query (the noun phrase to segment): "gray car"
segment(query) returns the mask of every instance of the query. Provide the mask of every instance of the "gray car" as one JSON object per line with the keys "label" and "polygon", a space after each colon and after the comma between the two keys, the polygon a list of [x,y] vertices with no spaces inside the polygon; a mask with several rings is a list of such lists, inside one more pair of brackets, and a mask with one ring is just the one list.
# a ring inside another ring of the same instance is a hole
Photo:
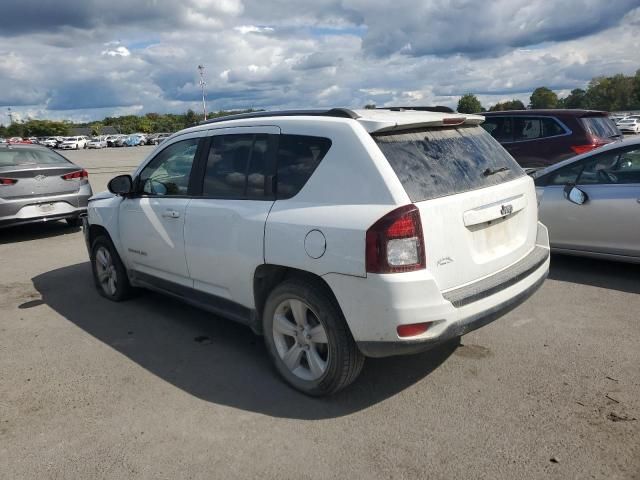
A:
{"label": "gray car", "polygon": [[60,220],[64,219],[72,226],[80,226],[80,215],[86,212],[87,202],[92,193],[86,170],[74,164],[61,155],[43,146],[31,145],[0,145],[0,227],[29,223]]}
{"label": "gray car", "polygon": [[561,253],[605,258],[636,263],[640,263],[640,139],[634,138],[611,144],[532,173],[536,186],[540,219],[548,228],[552,250]]}

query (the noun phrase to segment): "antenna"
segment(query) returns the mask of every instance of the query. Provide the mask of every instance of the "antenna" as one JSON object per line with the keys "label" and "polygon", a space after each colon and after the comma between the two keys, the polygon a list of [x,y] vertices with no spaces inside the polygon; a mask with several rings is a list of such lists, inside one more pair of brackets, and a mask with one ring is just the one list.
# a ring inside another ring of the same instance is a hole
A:
{"label": "antenna", "polygon": [[204,78],[204,73],[205,67],[202,65],[198,65],[198,67],[200,78],[199,84],[201,88],[202,94],[202,102],[204,119],[206,122],[207,118],[206,103],[205,88],[207,84]]}

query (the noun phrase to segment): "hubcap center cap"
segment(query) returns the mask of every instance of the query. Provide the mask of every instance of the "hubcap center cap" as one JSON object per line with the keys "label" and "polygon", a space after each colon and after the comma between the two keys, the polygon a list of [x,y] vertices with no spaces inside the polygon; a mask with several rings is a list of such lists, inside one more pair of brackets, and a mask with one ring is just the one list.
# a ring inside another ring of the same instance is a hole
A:
{"label": "hubcap center cap", "polygon": [[299,329],[296,333],[296,339],[298,344],[302,346],[305,346],[310,345],[310,336],[306,328],[302,329]]}

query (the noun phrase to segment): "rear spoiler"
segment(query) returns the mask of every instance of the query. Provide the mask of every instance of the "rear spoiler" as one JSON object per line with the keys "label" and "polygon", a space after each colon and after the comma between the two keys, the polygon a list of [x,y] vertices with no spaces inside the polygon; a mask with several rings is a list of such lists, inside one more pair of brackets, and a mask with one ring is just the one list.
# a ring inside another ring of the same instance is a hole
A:
{"label": "rear spoiler", "polygon": [[[476,126],[484,122],[484,117],[476,115],[468,115],[453,114],[442,116],[438,118],[414,118],[403,118],[384,120],[361,118],[356,119],[361,123],[369,133],[373,134],[378,133],[386,133],[394,131],[411,130],[426,128],[430,128],[465,125]],[[406,115],[413,112],[406,111],[401,115]]]}

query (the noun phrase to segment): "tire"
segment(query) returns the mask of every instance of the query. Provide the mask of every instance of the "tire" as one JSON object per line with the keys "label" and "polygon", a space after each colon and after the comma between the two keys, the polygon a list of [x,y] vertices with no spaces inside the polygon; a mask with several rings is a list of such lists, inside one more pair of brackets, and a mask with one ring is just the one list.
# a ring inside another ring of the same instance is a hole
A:
{"label": "tire", "polygon": [[[110,300],[118,302],[128,299],[132,296],[133,290],[129,282],[125,268],[117,252],[110,239],[104,235],[100,235],[93,241],[91,251],[91,262],[94,281],[99,293],[104,297]],[[106,283],[104,279],[105,270],[108,276]],[[105,259],[104,252],[108,253]]]}
{"label": "tire", "polygon": [[335,393],[351,384],[359,375],[364,364],[364,357],[357,347],[337,302],[323,284],[302,278],[295,278],[283,282],[272,291],[267,299],[263,313],[263,325],[265,345],[277,371],[287,383],[296,389],[310,396],[321,396]]}
{"label": "tire", "polygon": [[80,149],[79,144],[76,144],[75,149],[78,150]]}
{"label": "tire", "polygon": [[72,227],[76,228],[81,226],[82,223],[80,218],[78,217],[74,217],[70,218],[67,218],[66,221],[69,226]]}

